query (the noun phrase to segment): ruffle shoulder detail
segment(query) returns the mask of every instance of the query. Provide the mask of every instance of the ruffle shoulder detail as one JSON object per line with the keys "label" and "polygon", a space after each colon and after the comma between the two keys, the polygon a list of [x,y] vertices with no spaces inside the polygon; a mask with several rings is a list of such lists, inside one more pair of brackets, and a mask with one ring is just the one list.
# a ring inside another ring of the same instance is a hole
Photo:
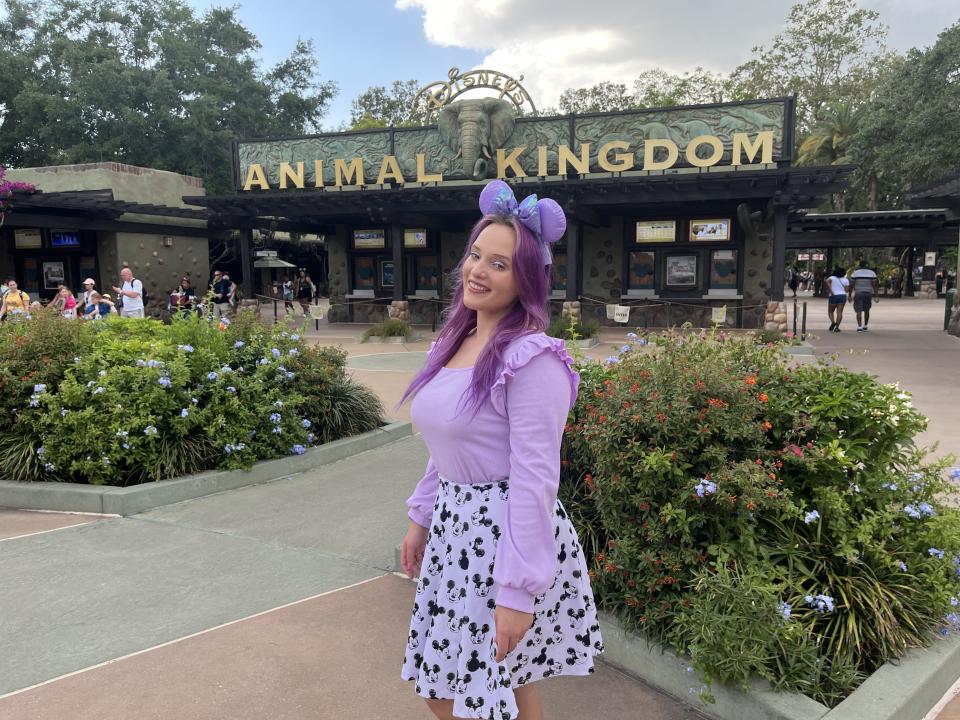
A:
{"label": "ruffle shoulder detail", "polygon": [[518,371],[533,359],[545,353],[552,353],[564,364],[570,387],[570,408],[572,408],[576,400],[579,384],[579,375],[573,368],[573,359],[569,354],[563,341],[540,332],[525,335],[512,342],[504,352],[502,365],[496,380],[490,389],[490,398],[493,408],[500,414],[506,416],[506,399],[507,381],[515,376]]}

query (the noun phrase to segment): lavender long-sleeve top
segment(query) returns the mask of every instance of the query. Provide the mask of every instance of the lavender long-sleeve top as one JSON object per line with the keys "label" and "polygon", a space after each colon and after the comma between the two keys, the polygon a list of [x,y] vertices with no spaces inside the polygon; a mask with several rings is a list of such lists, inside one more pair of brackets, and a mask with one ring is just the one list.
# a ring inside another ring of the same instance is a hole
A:
{"label": "lavender long-sleeve top", "polygon": [[407,503],[411,520],[429,528],[440,477],[459,484],[483,484],[508,479],[510,488],[505,527],[498,542],[493,576],[497,587],[496,604],[529,613],[533,611],[535,596],[547,590],[555,577],[557,561],[551,517],[554,510],[559,479],[560,445],[566,418],[575,401],[579,380],[563,342],[539,332],[521,337],[506,348],[500,373],[490,390],[489,399],[474,416],[470,410],[457,412],[461,397],[471,382],[472,368],[441,368],[431,381],[417,392],[411,407],[411,417],[422,434],[430,455],[425,474]]}

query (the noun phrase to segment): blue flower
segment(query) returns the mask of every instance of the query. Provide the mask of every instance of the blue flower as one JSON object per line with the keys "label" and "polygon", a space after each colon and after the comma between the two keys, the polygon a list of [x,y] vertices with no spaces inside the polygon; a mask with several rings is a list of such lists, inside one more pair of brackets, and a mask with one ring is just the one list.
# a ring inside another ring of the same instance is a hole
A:
{"label": "blue flower", "polygon": [[635,342],[639,345],[642,346],[647,344],[649,342],[644,338],[640,338]]}
{"label": "blue flower", "polygon": [[233,372],[233,370],[229,365],[225,365],[220,368],[221,372],[225,374]]}
{"label": "blue flower", "polygon": [[294,444],[291,449],[293,454],[300,455],[304,454],[306,452],[306,448],[302,445],[298,444]]}
{"label": "blue flower", "polygon": [[37,456],[41,458],[45,455],[46,450],[44,446],[40,446],[35,451]]}
{"label": "blue flower", "polygon": [[312,425],[311,421],[308,419],[303,419],[301,423],[302,427],[306,429],[309,429]]}
{"label": "blue flower", "polygon": [[150,436],[157,435],[158,431],[155,426],[149,425],[144,430],[144,434]]}
{"label": "blue flower", "polygon": [[61,416],[64,417],[68,414],[68,410],[66,408],[62,408],[60,412]]}
{"label": "blue flower", "polygon": [[196,405],[197,403],[198,405],[198,399],[194,397],[191,399],[192,404]]}
{"label": "blue flower", "polygon": [[244,347],[246,343],[241,340],[237,340],[239,341],[236,341],[234,346],[236,349],[240,349]]}
{"label": "blue flower", "polygon": [[855,493],[859,493],[862,491],[861,490],[858,484],[854,483],[852,483],[850,487],[851,491]]}
{"label": "blue flower", "polygon": [[48,472],[52,472],[56,470],[56,466],[52,463],[49,463],[49,462],[44,464],[44,469]]}
{"label": "blue flower", "polygon": [[308,443],[313,443],[315,437],[313,433],[308,433],[306,438]]}
{"label": "blue flower", "polygon": [[124,431],[120,430],[122,431],[117,431],[116,436],[118,437],[122,437],[124,438],[128,436],[128,431]]}
{"label": "blue flower", "polygon": [[207,374],[207,379],[211,381],[215,381],[219,376],[215,371],[212,371]]}
{"label": "blue flower", "polygon": [[129,449],[130,447],[130,446],[127,442],[125,442],[121,444],[124,449]]}
{"label": "blue flower", "polygon": [[93,394],[100,394],[104,392],[105,392],[105,388],[101,387],[102,386],[98,386],[93,390]]}
{"label": "blue flower", "polygon": [[278,408],[282,408],[283,406],[283,402],[280,400],[278,400],[273,403],[274,407]]}
{"label": "blue flower", "polygon": [[158,367],[162,367],[164,362],[151,359],[146,362],[146,366],[149,367],[153,368]]}
{"label": "blue flower", "polygon": [[293,349],[290,349],[288,354],[291,356],[296,356],[300,353],[299,352],[296,348],[291,348]]}
{"label": "blue flower", "polygon": [[275,348],[271,349],[271,354],[274,358],[278,358],[281,356],[281,352],[278,348]]}
{"label": "blue flower", "polygon": [[189,413],[189,411],[186,407],[181,410],[180,416],[184,418],[188,417]]}
{"label": "blue flower", "polygon": [[291,336],[291,340],[296,341],[297,341],[300,339],[300,335],[298,334],[292,334]]}
{"label": "blue flower", "polygon": [[786,602],[781,602],[778,607],[779,612],[780,612],[784,619],[789,620],[791,616],[792,608],[790,604]]}
{"label": "blue flower", "polygon": [[908,516],[912,518],[917,519],[921,518],[921,514],[919,510],[912,505],[908,505],[904,507],[904,511]]}
{"label": "blue flower", "polygon": [[716,493],[716,484],[704,478],[699,481],[699,482],[695,490],[697,496],[702,497]]}
{"label": "blue flower", "polygon": [[47,386],[46,385],[41,383],[42,384],[35,384],[33,389],[35,394],[39,394],[44,392]]}
{"label": "blue flower", "polygon": [[163,387],[168,388],[171,384],[171,379],[167,376],[162,376],[158,379],[158,383]]}
{"label": "blue flower", "polygon": [[107,372],[106,370],[100,370],[98,373],[99,378],[100,377],[102,377],[106,376]]}
{"label": "blue flower", "polygon": [[902,561],[898,561],[898,568],[903,572],[907,572],[908,570],[908,566],[901,560]]}
{"label": "blue flower", "polygon": [[933,516],[936,514],[934,509],[930,504],[926,502],[919,503],[918,509],[921,514],[928,516]]}
{"label": "blue flower", "polygon": [[292,381],[295,377],[295,373],[291,372],[287,372],[285,376],[288,381]]}
{"label": "blue flower", "polygon": [[830,612],[834,612],[834,599],[827,595],[819,594],[815,596],[809,595],[805,596],[805,603],[810,607],[814,609],[819,613]]}
{"label": "blue flower", "polygon": [[955,467],[950,470],[950,478],[954,480],[960,479],[960,467]]}
{"label": "blue flower", "polygon": [[620,352],[627,352],[631,349],[630,346],[631,345],[624,345],[620,347]]}
{"label": "blue flower", "polygon": [[637,334],[633,332],[630,332],[625,335],[629,339],[634,340],[638,338]]}
{"label": "blue flower", "polygon": [[614,364],[618,362],[618,358],[615,356],[609,356],[606,358],[606,362],[610,364]]}
{"label": "blue flower", "polygon": [[39,405],[39,400],[36,395],[32,395],[29,400],[29,406],[32,407],[38,407]]}
{"label": "blue flower", "polygon": [[279,424],[281,421],[281,415],[278,413],[271,413],[269,417],[270,421],[275,424]]}
{"label": "blue flower", "polygon": [[190,353],[194,352],[194,348],[190,345],[186,344],[184,345],[178,345],[178,349],[179,349],[187,353]]}
{"label": "blue flower", "polygon": [[282,428],[278,425],[274,426],[272,430],[273,434],[281,434],[282,432]]}
{"label": "blue flower", "polygon": [[138,359],[135,364],[139,367],[143,367],[147,366],[147,362],[141,359]]}
{"label": "blue flower", "polygon": [[224,447],[224,451],[228,454],[232,453],[234,448],[232,444],[226,444]]}
{"label": "blue flower", "polygon": [[960,617],[955,613],[951,612],[945,616],[944,620],[952,625],[956,625],[960,624]]}
{"label": "blue flower", "polygon": [[959,601],[957,597],[951,597],[950,600],[950,604],[955,607],[957,607],[960,603],[960,599]]}
{"label": "blue flower", "polygon": [[944,559],[944,552],[943,550],[932,547],[928,549],[928,554],[932,557],[936,557],[939,559]]}
{"label": "blue flower", "polygon": [[226,388],[227,392],[234,393],[238,392],[237,391],[236,388],[232,386],[229,386]]}
{"label": "blue flower", "polygon": [[805,515],[804,520],[805,524],[810,524],[816,520],[820,519],[820,515],[817,510],[813,510]]}
{"label": "blue flower", "polygon": [[885,490],[886,489],[894,491],[898,490],[898,485],[895,483],[883,483],[882,486]]}

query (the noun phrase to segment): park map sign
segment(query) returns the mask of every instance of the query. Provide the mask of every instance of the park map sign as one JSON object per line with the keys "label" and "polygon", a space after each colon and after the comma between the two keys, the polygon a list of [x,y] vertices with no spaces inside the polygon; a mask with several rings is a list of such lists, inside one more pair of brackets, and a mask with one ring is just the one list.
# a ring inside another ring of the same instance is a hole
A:
{"label": "park map sign", "polygon": [[[451,101],[455,92],[433,92],[431,98],[443,97],[444,102],[431,101],[430,112],[436,112],[437,124],[411,128],[394,128],[253,141],[234,141],[237,190],[241,191],[345,188],[376,189],[380,187],[468,180],[483,181],[489,178],[538,177],[638,172],[661,172],[677,168],[704,168],[767,165],[789,161],[792,142],[792,98],[674,108],[548,117],[522,116],[517,86],[509,85],[516,95]],[[478,80],[451,74],[449,87],[478,86]],[[498,90],[502,90],[507,81],[497,79]]]}

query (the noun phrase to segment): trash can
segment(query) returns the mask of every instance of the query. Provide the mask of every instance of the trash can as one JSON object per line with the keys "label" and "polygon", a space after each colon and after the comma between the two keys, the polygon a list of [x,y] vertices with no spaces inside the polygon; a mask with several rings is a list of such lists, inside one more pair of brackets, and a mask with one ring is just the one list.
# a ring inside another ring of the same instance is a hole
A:
{"label": "trash can", "polygon": [[944,326],[944,330],[947,330],[949,323],[957,292],[958,292],[956,288],[952,288],[946,291]]}

